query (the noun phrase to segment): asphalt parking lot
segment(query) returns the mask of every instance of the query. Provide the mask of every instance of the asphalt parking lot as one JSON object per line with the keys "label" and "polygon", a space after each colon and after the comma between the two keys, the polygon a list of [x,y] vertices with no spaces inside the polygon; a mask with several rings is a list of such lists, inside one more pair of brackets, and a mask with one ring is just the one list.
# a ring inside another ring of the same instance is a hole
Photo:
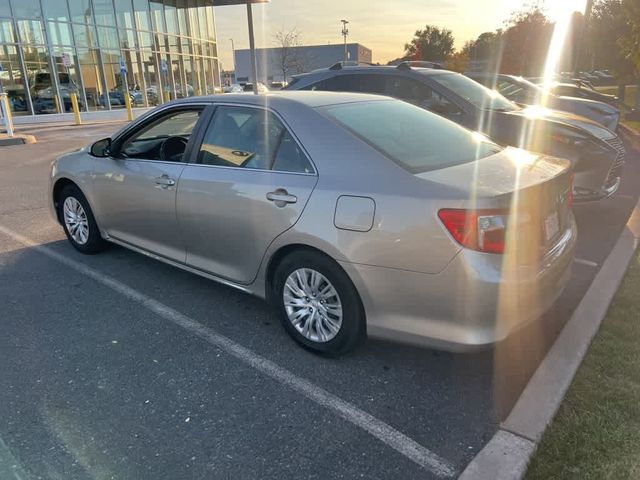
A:
{"label": "asphalt parking lot", "polygon": [[284,332],[268,306],[260,300],[115,246],[99,256],[82,256],[69,246],[59,225],[50,218],[45,202],[49,164],[58,154],[111,134],[120,126],[112,125],[23,130],[37,135],[38,144],[0,148],[0,406],[0,478],[57,479],[320,478],[441,478],[458,474],[491,437],[563,324],[567,320],[614,244],[640,194],[640,156],[630,152],[621,189],[615,196],[602,202],[574,207],[579,226],[579,244],[571,282],[551,313],[493,350],[472,354],[453,354],[370,340],[349,356],[336,359],[320,358],[297,347]]}

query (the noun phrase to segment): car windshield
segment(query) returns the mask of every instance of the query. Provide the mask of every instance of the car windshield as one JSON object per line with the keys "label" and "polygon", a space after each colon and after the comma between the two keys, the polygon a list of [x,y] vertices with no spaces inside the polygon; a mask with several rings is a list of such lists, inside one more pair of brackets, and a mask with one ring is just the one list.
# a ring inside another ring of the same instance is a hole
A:
{"label": "car windshield", "polygon": [[392,100],[386,101],[360,102],[319,107],[319,110],[410,172],[417,173],[444,168],[470,162],[499,152],[502,148],[478,134],[470,131],[444,118],[407,103]]}
{"label": "car windshield", "polygon": [[535,93],[539,95],[548,94],[548,89],[543,88],[541,85],[538,85],[522,77],[514,77],[515,81],[524,89]]}
{"label": "car windshield", "polygon": [[519,107],[499,93],[486,87],[475,81],[463,75],[454,73],[432,75],[430,78],[478,108],[485,109],[503,111],[514,111],[519,110]]}

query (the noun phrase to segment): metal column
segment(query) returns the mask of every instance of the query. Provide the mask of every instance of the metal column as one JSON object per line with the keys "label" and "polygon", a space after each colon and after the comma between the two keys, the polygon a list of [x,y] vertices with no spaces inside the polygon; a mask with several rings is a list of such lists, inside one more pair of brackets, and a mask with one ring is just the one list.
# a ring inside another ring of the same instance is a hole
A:
{"label": "metal column", "polygon": [[254,94],[258,94],[257,60],[254,36],[253,20],[251,0],[247,0],[247,13],[248,21],[249,39],[251,56],[251,60],[253,79],[253,90]]}

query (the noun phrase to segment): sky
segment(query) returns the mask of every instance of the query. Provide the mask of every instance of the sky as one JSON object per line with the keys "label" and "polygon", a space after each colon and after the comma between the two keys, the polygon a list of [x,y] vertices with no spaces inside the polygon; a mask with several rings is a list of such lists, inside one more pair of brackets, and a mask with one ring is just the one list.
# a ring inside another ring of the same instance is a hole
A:
{"label": "sky", "polygon": [[[521,10],[524,6],[538,3],[545,8],[554,20],[564,12],[583,9],[586,0],[273,0],[266,4],[257,4],[253,6],[256,43],[257,47],[275,47],[273,35],[276,31],[296,28],[300,31],[302,43],[306,45],[334,43],[342,43],[340,19],[349,20],[349,42],[360,43],[372,50],[374,62],[385,63],[404,54],[404,44],[410,41],[415,31],[429,24],[445,27],[452,30],[458,49],[468,40],[475,39],[481,33],[501,27],[513,11]],[[216,7],[216,22],[219,57],[224,69],[233,69],[231,38],[236,49],[249,48],[246,14],[246,6]]]}

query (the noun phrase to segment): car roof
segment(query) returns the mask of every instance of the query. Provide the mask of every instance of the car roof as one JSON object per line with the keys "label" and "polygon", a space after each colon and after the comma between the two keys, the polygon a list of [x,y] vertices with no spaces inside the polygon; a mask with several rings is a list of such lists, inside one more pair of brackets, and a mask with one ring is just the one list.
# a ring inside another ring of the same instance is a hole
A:
{"label": "car roof", "polygon": [[313,70],[310,72],[292,76],[295,78],[302,78],[312,75],[331,72],[338,74],[342,72],[346,72],[361,71],[369,73],[390,73],[395,71],[396,73],[401,74],[408,72],[417,72],[426,75],[440,75],[444,74],[455,73],[448,70],[421,67],[407,66],[403,67],[390,65],[342,65],[341,68],[322,68]]}
{"label": "car roof", "polygon": [[336,104],[386,100],[391,100],[390,98],[379,95],[357,93],[341,92],[311,91],[271,91],[256,95],[251,93],[237,94],[232,93],[193,97],[173,101],[172,104],[182,104],[208,102],[229,102],[241,104],[266,106],[264,105],[271,105],[275,107],[296,104],[301,104],[312,108]]}

